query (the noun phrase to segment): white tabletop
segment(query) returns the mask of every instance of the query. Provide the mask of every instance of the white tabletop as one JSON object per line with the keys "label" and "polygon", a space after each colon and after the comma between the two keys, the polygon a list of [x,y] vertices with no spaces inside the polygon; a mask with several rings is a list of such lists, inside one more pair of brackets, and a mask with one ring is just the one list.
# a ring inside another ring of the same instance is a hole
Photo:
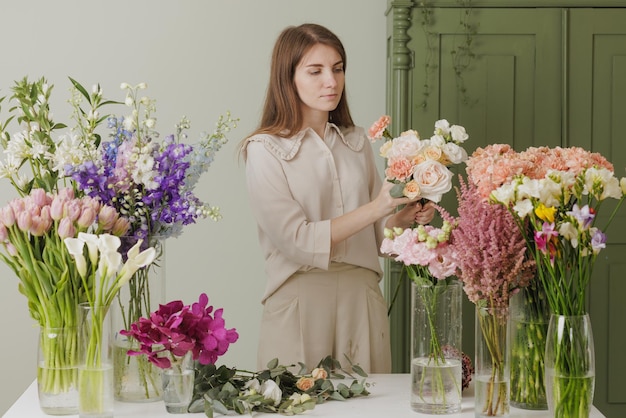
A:
{"label": "white tabletop", "polygon": [[[374,386],[369,387],[370,396],[355,398],[344,401],[331,401],[318,405],[311,411],[307,411],[302,417],[350,418],[385,417],[403,418],[432,417],[432,415],[416,413],[410,408],[410,374],[374,374],[365,379]],[[159,401],[150,403],[127,403],[115,402],[115,418],[170,418],[174,415],[166,413],[163,403]],[[4,418],[45,418],[50,417],[39,410],[36,381],[32,383],[4,416]],[[463,394],[462,412],[455,414],[446,415],[447,417],[462,418],[474,417],[472,385]],[[531,411],[511,408],[510,417],[515,418],[550,417],[549,411]],[[591,413],[590,418],[600,418],[605,417],[594,407]],[[260,414],[255,413],[254,417],[276,417],[276,414]],[[193,414],[193,416],[201,417],[205,414]],[[74,415],[66,418],[78,417]]]}

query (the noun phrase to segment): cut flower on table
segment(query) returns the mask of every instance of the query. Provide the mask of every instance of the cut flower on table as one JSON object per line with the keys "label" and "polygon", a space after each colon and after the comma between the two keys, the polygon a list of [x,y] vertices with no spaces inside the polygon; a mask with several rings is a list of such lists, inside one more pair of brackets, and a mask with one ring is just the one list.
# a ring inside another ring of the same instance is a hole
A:
{"label": "cut flower on table", "polygon": [[[300,363],[300,371],[294,373],[291,369],[297,365],[286,366],[279,363],[278,358],[269,362],[266,369],[254,372],[210,364],[206,365],[197,365],[194,397],[189,408],[189,412],[204,412],[206,416],[212,418],[215,414],[232,415],[233,413],[241,415],[253,414],[254,412],[277,413],[284,415],[295,415],[304,413],[329,400],[344,400],[355,397],[368,396],[370,384],[366,380],[367,375],[358,365],[350,364],[349,369],[344,369],[339,361],[329,356],[320,361],[316,368],[309,372],[304,364]],[[346,375],[352,379],[347,382],[334,382],[333,379],[346,379]],[[353,373],[357,374],[360,378],[355,377]]]}

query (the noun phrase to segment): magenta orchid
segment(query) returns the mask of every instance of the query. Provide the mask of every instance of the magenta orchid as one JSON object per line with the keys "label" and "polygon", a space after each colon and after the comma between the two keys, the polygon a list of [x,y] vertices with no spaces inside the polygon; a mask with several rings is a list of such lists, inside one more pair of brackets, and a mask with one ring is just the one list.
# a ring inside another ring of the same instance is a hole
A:
{"label": "magenta orchid", "polygon": [[129,350],[127,355],[146,355],[148,360],[160,368],[169,368],[172,363],[171,359],[163,354],[168,352],[172,355],[178,357],[184,356],[188,352],[192,352],[193,358],[203,364],[214,364],[220,356],[227,352],[229,345],[237,341],[239,336],[235,329],[226,329],[223,317],[223,309],[218,309],[213,312],[213,306],[207,306],[209,300],[207,294],[201,293],[198,302],[188,305],[183,305],[182,301],[176,300],[160,306],[158,310],[151,313],[149,318],[141,318],[132,324],[130,330],[121,330],[121,334],[134,337],[140,344],[140,351]]}

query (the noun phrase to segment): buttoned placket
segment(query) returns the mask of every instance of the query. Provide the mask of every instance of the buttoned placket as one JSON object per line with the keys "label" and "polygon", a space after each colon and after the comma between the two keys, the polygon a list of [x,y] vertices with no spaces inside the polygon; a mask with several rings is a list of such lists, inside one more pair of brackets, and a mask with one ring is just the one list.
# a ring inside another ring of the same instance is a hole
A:
{"label": "buttoned placket", "polygon": [[[333,201],[335,202],[333,210],[333,219],[344,214],[344,205],[340,181],[334,156],[332,150],[336,141],[342,141],[338,136],[339,134],[329,125],[327,125],[324,139],[319,142],[320,146],[324,146],[324,153],[327,161],[327,165],[331,173],[332,183],[332,191]],[[345,255],[346,249],[346,243],[342,242],[334,246],[331,258],[334,261],[341,261]]]}

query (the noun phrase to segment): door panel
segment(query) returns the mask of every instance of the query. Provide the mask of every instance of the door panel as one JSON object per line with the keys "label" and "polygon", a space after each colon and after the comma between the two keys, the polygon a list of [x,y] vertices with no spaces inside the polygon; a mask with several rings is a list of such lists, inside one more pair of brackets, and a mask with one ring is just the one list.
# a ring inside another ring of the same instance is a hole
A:
{"label": "door panel", "polygon": [[[568,108],[569,112],[568,144],[599,152],[614,164],[617,177],[626,177],[626,137],[623,132],[626,119],[626,9],[575,9],[570,11],[568,22],[570,34],[568,67],[570,71]],[[626,329],[624,325],[626,286],[624,277],[626,248],[626,208],[622,207],[613,220],[607,232],[608,248],[601,253],[595,269],[590,291],[589,310],[592,321],[596,353],[596,393],[594,404],[605,414],[610,417],[626,416],[626,391],[623,384],[626,368],[624,349],[626,345]],[[614,202],[607,202],[598,220],[599,226],[606,224],[615,206]]]}

